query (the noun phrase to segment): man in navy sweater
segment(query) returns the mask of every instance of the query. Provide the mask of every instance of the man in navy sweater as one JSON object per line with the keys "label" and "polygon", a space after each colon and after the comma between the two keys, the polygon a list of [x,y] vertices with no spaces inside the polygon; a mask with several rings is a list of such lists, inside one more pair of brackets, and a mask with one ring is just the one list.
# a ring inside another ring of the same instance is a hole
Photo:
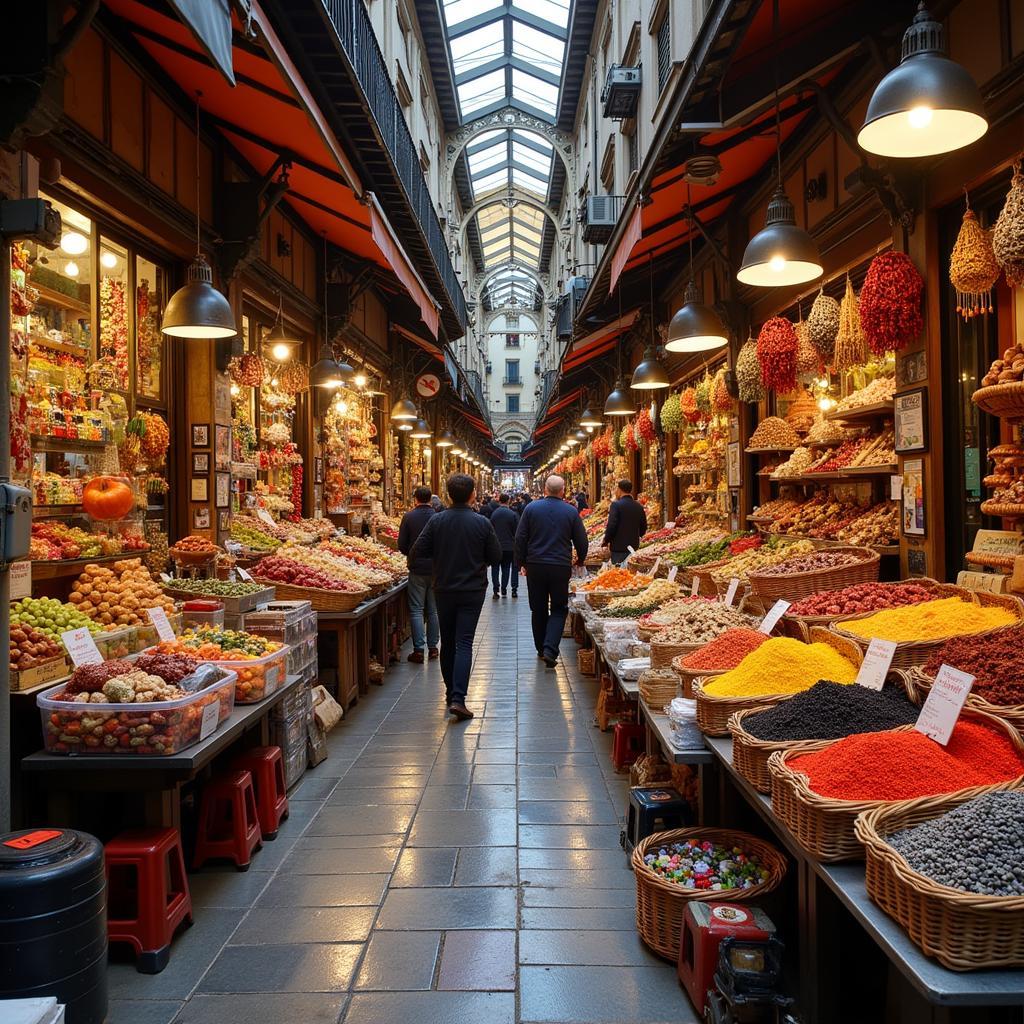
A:
{"label": "man in navy sweater", "polygon": [[516,536],[515,552],[518,563],[523,566],[527,579],[534,641],[539,658],[543,658],[547,666],[553,668],[557,661],[560,641],[568,611],[568,589],[575,550],[577,564],[582,564],[587,554],[588,541],[584,525],[575,506],[563,500],[565,485],[562,477],[553,474],[547,478],[545,498],[530,502],[523,511]]}
{"label": "man in navy sweater", "polygon": [[620,479],[617,484],[616,499],[610,504],[609,515],[602,544],[610,549],[612,564],[621,565],[628,558],[630,546],[635,549],[639,547],[640,539],[647,531],[646,513],[643,506],[632,497],[632,482],[627,479]]}
{"label": "man in navy sweater", "polygon": [[432,516],[412,547],[409,556],[410,565],[420,558],[432,558],[433,578],[440,629],[440,664],[446,692],[446,705],[450,714],[461,720],[473,719],[474,715],[465,705],[472,662],[472,646],[487,587],[487,567],[501,561],[501,549],[490,522],[473,511],[472,503],[475,492],[475,480],[467,474],[457,473],[448,478],[447,487],[452,506]]}
{"label": "man in navy sweater", "polygon": [[514,557],[515,539],[519,518],[509,505],[510,495],[502,492],[499,497],[499,504],[490,515],[490,520],[502,550],[501,564],[492,566],[493,599],[498,599],[500,581],[500,597],[506,597],[511,576],[512,598],[518,598],[518,575]]}
{"label": "man in navy sweater", "polygon": [[429,486],[419,486],[414,491],[415,506],[404,515],[400,525],[397,545],[400,552],[407,556],[409,571],[407,590],[411,628],[414,650],[408,655],[408,661],[419,664],[424,662],[424,645],[428,646],[430,661],[438,657],[439,628],[435,597],[431,579],[433,569],[431,559],[422,557],[413,562],[408,557],[413,545],[434,513]]}

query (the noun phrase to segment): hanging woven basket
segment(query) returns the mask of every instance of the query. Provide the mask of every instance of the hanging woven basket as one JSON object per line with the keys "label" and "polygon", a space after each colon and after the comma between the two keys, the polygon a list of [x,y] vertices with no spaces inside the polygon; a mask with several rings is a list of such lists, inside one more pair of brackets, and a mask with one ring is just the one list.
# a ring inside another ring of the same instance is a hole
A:
{"label": "hanging woven basket", "polygon": [[1013,174],[1009,191],[992,233],[992,247],[995,258],[1005,274],[1007,281],[1011,287],[1024,287],[1024,177],[1019,160],[1013,164]]}
{"label": "hanging woven basket", "polygon": [[956,292],[957,303],[956,311],[966,320],[976,316],[993,312],[992,291],[1000,275],[1000,267],[993,252],[991,233],[982,228],[973,212],[968,205],[964,213],[961,227],[950,257],[949,278]]}
{"label": "hanging woven basket", "polygon": [[849,277],[847,277],[845,293],[840,306],[839,325],[835,345],[834,366],[837,371],[846,371],[867,361],[868,354],[867,343],[861,327],[858,300]]}

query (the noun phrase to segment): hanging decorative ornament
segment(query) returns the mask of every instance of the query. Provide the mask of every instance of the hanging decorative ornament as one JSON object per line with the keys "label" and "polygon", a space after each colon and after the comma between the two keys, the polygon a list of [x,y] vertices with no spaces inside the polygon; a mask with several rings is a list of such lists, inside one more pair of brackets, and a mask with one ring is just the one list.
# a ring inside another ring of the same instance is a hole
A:
{"label": "hanging decorative ornament", "polygon": [[283,367],[278,371],[279,389],[287,395],[295,395],[309,388],[309,368],[303,363],[293,363]]}
{"label": "hanging decorative ornament", "polygon": [[729,393],[726,381],[726,371],[724,367],[719,369],[714,378],[712,390],[712,411],[719,414],[731,412],[733,405],[733,400]]}
{"label": "hanging decorative ornament", "polygon": [[839,327],[840,303],[820,290],[813,303],[806,323],[808,339],[817,352],[823,364],[830,364],[834,357],[835,345]]}
{"label": "hanging decorative ornament", "polygon": [[649,412],[647,408],[643,408],[638,414],[635,423],[634,431],[637,441],[641,440],[648,444],[655,441],[657,436],[656,428]]}
{"label": "hanging decorative ornament", "polygon": [[796,357],[798,342],[796,333],[791,322],[779,316],[770,319],[762,326],[757,342],[757,355],[761,373],[761,380],[763,387],[783,395],[796,387]]}
{"label": "hanging decorative ornament", "polygon": [[1009,191],[992,233],[992,247],[995,258],[1005,274],[1007,282],[1011,287],[1018,288],[1024,287],[1024,177],[1022,173],[1020,160],[1013,163],[1013,174]]}
{"label": "hanging decorative ornament", "polygon": [[632,421],[623,427],[620,436],[620,444],[623,452],[630,451],[636,451],[639,447],[634,433]]}
{"label": "hanging decorative ornament", "polygon": [[757,345],[753,338],[749,338],[738,354],[736,362],[736,371],[740,401],[753,404],[761,401],[765,396],[765,391],[762,383],[760,365],[758,360]]}
{"label": "hanging decorative ornament", "polygon": [[662,429],[666,432],[675,432],[681,429],[683,421],[679,393],[672,392],[665,401],[660,412],[660,418]]}
{"label": "hanging decorative ornament", "polygon": [[682,414],[689,423],[697,423],[700,419],[700,412],[698,408],[696,388],[688,387],[682,393],[680,397],[680,406]]}
{"label": "hanging decorative ornament", "polygon": [[992,289],[1000,276],[1000,267],[995,257],[992,246],[991,232],[981,227],[967,199],[967,203],[959,233],[950,258],[949,279],[957,294],[957,312],[966,320],[976,316],[993,312],[992,299]]}
{"label": "hanging decorative ornament", "polygon": [[821,367],[821,362],[818,352],[810,342],[807,324],[802,318],[802,311],[797,310],[800,318],[794,328],[797,338],[796,365],[796,371],[798,375],[803,376],[818,373]]}
{"label": "hanging decorative ornament", "polygon": [[256,353],[247,353],[238,359],[234,367],[230,369],[232,380],[241,386],[254,387],[260,386],[264,378],[265,370],[262,359]]}
{"label": "hanging decorative ornament", "polygon": [[696,386],[695,390],[696,406],[701,419],[709,419],[712,412],[712,379],[709,373],[706,372],[704,376]]}
{"label": "hanging decorative ornament", "polygon": [[861,290],[859,310],[862,329],[871,352],[880,357],[889,351],[899,351],[919,336],[924,327],[920,308],[925,281],[908,255],[899,252],[889,251],[878,255],[871,262]]}
{"label": "hanging decorative ornament", "polygon": [[860,321],[858,300],[849,277],[847,277],[844,297],[840,305],[839,329],[837,333],[834,358],[834,369],[839,372],[851,369],[866,362],[868,355],[867,344]]}

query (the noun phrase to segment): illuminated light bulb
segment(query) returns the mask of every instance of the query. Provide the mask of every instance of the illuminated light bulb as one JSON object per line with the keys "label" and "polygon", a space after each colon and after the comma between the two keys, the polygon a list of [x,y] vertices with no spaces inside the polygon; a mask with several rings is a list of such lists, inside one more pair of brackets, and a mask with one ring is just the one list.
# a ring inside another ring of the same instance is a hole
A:
{"label": "illuminated light bulb", "polygon": [[289,345],[280,342],[273,345],[271,352],[272,356],[276,361],[281,362],[286,361],[289,357],[291,353],[291,349]]}
{"label": "illuminated light bulb", "polygon": [[821,411],[825,412],[831,409],[836,404],[834,400],[827,396],[825,396],[818,400],[818,406]]}
{"label": "illuminated light bulb", "polygon": [[108,250],[104,250],[101,255],[100,260],[102,266],[107,269],[113,269],[117,267],[118,263],[118,258],[114,253]]}
{"label": "illuminated light bulb", "polygon": [[79,276],[79,266],[73,261],[68,261],[63,268],[66,276],[73,278]]}
{"label": "illuminated light bulb", "polygon": [[277,387],[279,383],[278,379],[275,376],[271,381],[271,386],[273,387]]}
{"label": "illuminated light bulb", "polygon": [[786,269],[786,261],[784,257],[776,255],[770,258],[769,262],[769,266],[771,270],[777,273],[780,273]]}
{"label": "illuminated light bulb", "polygon": [[365,375],[361,373],[357,373],[354,378],[354,382],[357,387],[361,388],[365,387],[367,383],[367,379]]}
{"label": "illuminated light bulb", "polygon": [[241,389],[238,384],[232,383],[230,387],[230,392],[232,397],[237,397],[241,394]]}
{"label": "illuminated light bulb", "polygon": [[88,247],[88,240],[82,233],[75,231],[70,231],[62,234],[60,245],[61,249],[69,255],[79,255],[85,252]]}
{"label": "illuminated light bulb", "polygon": [[348,412],[348,403],[344,399],[339,397],[335,403],[335,408],[339,414],[343,415]]}
{"label": "illuminated light bulb", "polygon": [[920,130],[929,126],[933,119],[934,113],[932,109],[926,106],[918,106],[911,109],[908,113],[908,119],[912,128]]}

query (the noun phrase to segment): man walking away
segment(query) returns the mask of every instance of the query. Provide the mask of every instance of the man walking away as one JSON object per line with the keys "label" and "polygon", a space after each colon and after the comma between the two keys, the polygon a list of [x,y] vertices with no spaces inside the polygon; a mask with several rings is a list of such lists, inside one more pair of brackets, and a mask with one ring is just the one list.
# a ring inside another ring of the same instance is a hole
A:
{"label": "man walking away", "polygon": [[509,581],[511,576],[512,597],[517,599],[518,577],[514,563],[515,537],[519,519],[510,506],[510,496],[506,492],[499,495],[499,504],[490,517],[491,524],[499,541],[502,553],[500,565],[492,565],[493,600],[499,597],[499,571],[500,573],[500,594],[502,598],[507,597]]}
{"label": "man walking away", "polygon": [[452,504],[449,508],[432,516],[414,544],[409,558],[413,560],[423,557],[431,559],[441,638],[440,663],[446,694],[446,708],[459,720],[473,719],[473,714],[465,705],[472,662],[472,646],[487,586],[487,567],[501,562],[501,549],[490,522],[474,512],[471,504],[475,493],[475,480],[467,474],[457,473],[448,478],[447,489]]}
{"label": "man walking away", "polygon": [[430,500],[430,505],[435,512],[442,510],[444,506],[439,496],[435,494],[432,494]]}
{"label": "man walking away", "polygon": [[553,668],[557,661],[560,641],[568,611],[568,589],[575,548],[578,565],[584,561],[588,547],[586,530],[575,506],[563,500],[565,485],[563,478],[554,474],[547,479],[545,497],[531,502],[524,510],[517,530],[515,550],[517,561],[525,567],[534,641],[539,658],[543,658],[547,666]]}
{"label": "man walking away", "polygon": [[409,557],[412,547],[434,513],[431,503],[430,488],[420,485],[414,492],[415,507],[404,514],[399,530],[398,550],[407,556],[409,572],[407,591],[414,650],[408,655],[408,661],[419,664],[424,663],[424,649],[425,641],[429,649],[429,660],[438,658],[439,627],[435,597],[432,581],[432,563],[430,557],[421,557],[415,560]]}
{"label": "man walking away", "polygon": [[643,506],[632,497],[632,482],[627,479],[622,479],[617,482],[616,498],[610,505],[608,520],[602,544],[610,548],[612,564],[619,565],[629,556],[629,548],[638,549],[641,537],[647,532],[647,518]]}
{"label": "man walking away", "polygon": [[589,500],[585,491],[581,489],[575,496],[575,501],[577,508],[581,515],[586,510],[589,508]]}

